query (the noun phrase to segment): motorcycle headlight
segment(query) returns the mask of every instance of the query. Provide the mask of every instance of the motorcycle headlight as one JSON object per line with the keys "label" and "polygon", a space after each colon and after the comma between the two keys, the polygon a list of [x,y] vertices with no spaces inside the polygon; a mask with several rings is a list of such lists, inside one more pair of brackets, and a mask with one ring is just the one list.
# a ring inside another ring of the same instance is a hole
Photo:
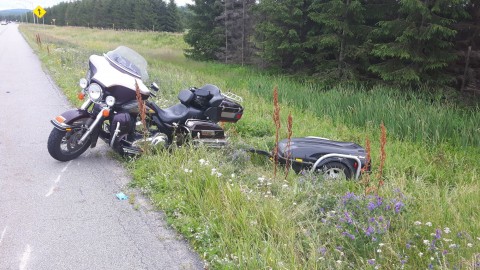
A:
{"label": "motorcycle headlight", "polygon": [[102,101],[101,100],[103,94],[103,91],[100,85],[96,84],[97,83],[94,83],[90,84],[87,90],[88,95],[91,101],[96,102]]}
{"label": "motorcycle headlight", "polygon": [[87,79],[83,78],[81,80],[80,78],[79,85],[82,89],[85,89],[87,87],[88,83]]}
{"label": "motorcycle headlight", "polygon": [[110,107],[112,107],[115,103],[115,98],[112,96],[107,96],[106,99],[106,104]]}

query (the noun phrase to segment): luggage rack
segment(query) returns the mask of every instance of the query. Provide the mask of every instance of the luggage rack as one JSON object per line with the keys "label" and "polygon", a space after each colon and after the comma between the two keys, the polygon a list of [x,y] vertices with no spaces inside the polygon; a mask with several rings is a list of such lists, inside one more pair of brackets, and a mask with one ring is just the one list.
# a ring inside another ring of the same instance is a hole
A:
{"label": "luggage rack", "polygon": [[242,103],[243,102],[243,98],[238,95],[235,94],[231,92],[227,92],[220,94],[222,95],[227,99],[238,103]]}

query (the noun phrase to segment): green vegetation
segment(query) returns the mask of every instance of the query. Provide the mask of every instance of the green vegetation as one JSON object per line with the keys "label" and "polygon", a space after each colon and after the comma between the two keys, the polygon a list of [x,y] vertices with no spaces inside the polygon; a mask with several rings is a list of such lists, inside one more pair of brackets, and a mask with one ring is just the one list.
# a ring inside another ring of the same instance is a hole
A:
{"label": "green vegetation", "polygon": [[[456,269],[473,269],[480,266],[480,206],[478,161],[480,157],[480,107],[465,109],[434,95],[406,94],[380,86],[369,88],[342,86],[330,89],[308,82],[300,83],[285,76],[268,75],[250,68],[192,61],[183,57],[182,49],[187,48],[180,35],[153,33],[124,32],[68,27],[39,27],[23,24],[20,29],[37,53],[56,82],[73,102],[78,89],[77,82],[85,74],[88,55],[92,53],[103,53],[120,45],[132,47],[149,61],[151,79],[158,82],[161,88],[157,102],[163,106],[174,104],[179,89],[212,83],[224,90],[230,90],[244,97],[245,115],[238,123],[225,125],[232,147],[220,150],[186,147],[143,156],[135,160],[125,162],[134,177],[132,185],[144,191],[167,216],[168,222],[186,237],[211,269],[374,269],[377,265],[382,269]],[[324,181],[313,175],[296,175],[291,173],[285,178],[281,172],[273,178],[273,164],[268,160],[237,150],[244,145],[251,145],[261,149],[271,149],[274,143],[274,132],[272,94],[274,86],[278,86],[281,104],[282,138],[286,137],[286,121],[289,111],[293,116],[293,134],[297,137],[311,135],[356,142],[365,145],[366,137],[371,141],[374,172],[360,181]],[[380,152],[380,122],[387,127],[386,161],[382,177],[377,174]],[[377,193],[365,193],[366,188],[379,187],[379,180],[385,181]],[[40,34],[42,45],[35,43],[35,34]]]}
{"label": "green vegetation", "polygon": [[465,89],[465,85],[475,84],[478,66],[468,59],[477,57],[467,53],[470,49],[478,52],[478,36],[479,8],[475,1],[467,0],[436,0],[432,1],[408,0],[330,0],[326,1],[306,0],[288,0],[284,1],[268,0],[255,1],[251,0],[211,0],[205,1],[197,0],[190,9],[194,13],[185,40],[192,48],[186,54],[193,59],[210,60],[241,64],[250,63],[260,66],[268,66],[289,74],[305,74],[314,78],[333,84],[339,81],[356,81],[381,82],[403,87],[424,85]]}

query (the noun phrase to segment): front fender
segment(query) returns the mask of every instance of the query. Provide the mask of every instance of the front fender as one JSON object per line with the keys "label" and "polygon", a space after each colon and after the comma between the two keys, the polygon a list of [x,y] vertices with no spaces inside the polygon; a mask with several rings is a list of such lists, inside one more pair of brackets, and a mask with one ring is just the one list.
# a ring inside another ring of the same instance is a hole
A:
{"label": "front fender", "polygon": [[68,129],[73,127],[74,122],[80,119],[88,118],[92,117],[90,113],[88,111],[80,109],[71,109],[73,110],[69,110],[54,118],[51,122],[54,126],[56,128],[62,131],[64,131]]}

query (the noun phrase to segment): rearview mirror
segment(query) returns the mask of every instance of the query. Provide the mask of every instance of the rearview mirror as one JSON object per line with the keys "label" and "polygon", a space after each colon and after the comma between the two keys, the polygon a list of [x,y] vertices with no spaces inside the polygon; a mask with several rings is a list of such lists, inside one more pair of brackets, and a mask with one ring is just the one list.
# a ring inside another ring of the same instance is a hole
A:
{"label": "rearview mirror", "polygon": [[158,85],[154,82],[151,84],[151,88],[155,91],[159,91],[159,89]]}

